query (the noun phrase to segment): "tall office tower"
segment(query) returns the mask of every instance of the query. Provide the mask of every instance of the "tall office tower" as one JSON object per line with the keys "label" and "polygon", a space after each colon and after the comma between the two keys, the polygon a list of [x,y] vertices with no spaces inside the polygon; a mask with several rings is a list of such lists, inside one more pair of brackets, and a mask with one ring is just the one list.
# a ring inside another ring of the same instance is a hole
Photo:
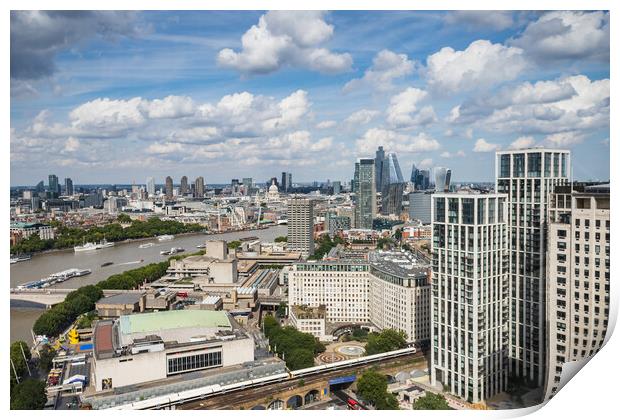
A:
{"label": "tall office tower", "polygon": [[244,194],[246,195],[250,195],[253,184],[253,179],[251,178],[243,178],[242,181],[242,183],[244,187]]}
{"label": "tall office tower", "polygon": [[361,159],[355,165],[354,183],[355,191],[355,228],[362,229],[372,229],[372,222],[376,215],[376,210],[375,167],[375,163],[374,159]]}
{"label": "tall office tower", "polygon": [[385,159],[382,166],[382,194],[381,213],[384,215],[400,215],[402,208],[402,201],[405,184],[396,154],[394,153],[389,153]]}
{"label": "tall office tower", "polygon": [[471,402],[481,402],[505,390],[508,378],[508,255],[507,195],[503,194],[481,194],[437,193],[432,196],[433,264],[431,380],[434,386],[438,382],[450,388],[450,392]]}
{"label": "tall office tower", "polygon": [[293,185],[292,182],[292,173],[287,173],[287,188],[286,192],[292,191],[291,190]]}
{"label": "tall office tower", "polygon": [[196,178],[195,183],[196,197],[199,198],[203,198],[205,194],[205,190],[204,177],[200,176]]}
{"label": "tall office tower", "polygon": [[303,257],[305,258],[314,253],[314,245],[313,234],[314,220],[313,203],[310,199],[296,198],[288,199],[287,214],[288,218],[287,227],[287,233],[288,237],[287,246],[287,250],[297,251],[301,252]]}
{"label": "tall office tower", "polygon": [[74,192],[72,179],[70,178],[65,178],[65,195],[71,196]]}
{"label": "tall office tower", "polygon": [[152,177],[148,177],[146,181],[146,187],[149,198],[151,198],[155,196],[155,187],[154,178]]}
{"label": "tall office tower", "polygon": [[287,174],[286,172],[282,172],[281,181],[282,190],[283,192],[287,192],[289,187],[290,187],[287,182],[288,180]]}
{"label": "tall office tower", "polygon": [[432,220],[431,217],[431,205],[432,191],[414,191],[409,194],[409,215],[410,219],[415,219],[419,220],[422,224],[430,224]]}
{"label": "tall office tower", "polygon": [[167,176],[165,180],[165,193],[166,199],[172,199],[173,197],[173,181],[171,177],[169,176]]}
{"label": "tall office tower", "polygon": [[375,161],[375,191],[380,192],[383,188],[384,177],[383,173],[384,169],[385,154],[383,146],[379,146],[376,152]]}
{"label": "tall office tower", "polygon": [[40,181],[35,187],[35,191],[38,192],[43,192],[45,190],[44,185],[44,181]]}
{"label": "tall office tower", "polygon": [[332,184],[333,190],[333,194],[335,195],[340,194],[341,190],[341,182],[339,181],[333,181]]}
{"label": "tall office tower", "polygon": [[547,305],[546,309],[548,333],[547,348],[547,368],[544,399],[548,400],[567,382],[568,377],[561,378],[562,367],[565,362],[578,361],[594,354],[601,348],[606,334],[609,313],[610,263],[610,184],[600,185],[557,186],[549,198],[547,244]]}
{"label": "tall office tower", "polygon": [[181,179],[180,184],[180,195],[182,196],[186,195],[189,191],[188,179],[187,176],[183,176]]}
{"label": "tall office tower", "polygon": [[60,187],[58,178],[56,175],[50,174],[48,178],[49,186],[49,190],[52,194],[56,196],[60,194]]}
{"label": "tall office tower", "polygon": [[566,185],[570,178],[570,152],[566,150],[556,150],[536,148],[522,150],[500,151],[496,153],[496,192],[508,194],[508,222],[511,240],[510,265],[510,288],[511,300],[509,321],[510,337],[510,373],[516,376],[524,378],[530,386],[542,387],[544,383],[546,358],[545,353],[546,328],[545,309],[546,274],[545,218],[548,204],[548,196],[556,185]]}
{"label": "tall office tower", "polygon": [[447,168],[443,167],[438,167],[434,169],[435,181],[435,192],[448,192],[450,188],[451,174],[451,170]]}
{"label": "tall office tower", "polygon": [[430,170],[421,170],[419,176],[419,180],[420,188],[421,190],[425,190],[429,189],[430,185],[430,180],[431,176],[430,174]]}
{"label": "tall office tower", "polygon": [[417,182],[419,173],[419,171],[415,165],[416,164],[413,164],[411,173],[410,182],[414,184],[414,187],[418,188],[416,186]]}

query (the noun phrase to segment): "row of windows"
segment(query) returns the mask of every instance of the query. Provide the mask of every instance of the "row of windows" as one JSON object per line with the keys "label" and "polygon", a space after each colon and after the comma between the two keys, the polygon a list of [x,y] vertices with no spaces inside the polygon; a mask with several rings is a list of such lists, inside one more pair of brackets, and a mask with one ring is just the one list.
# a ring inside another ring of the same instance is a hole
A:
{"label": "row of windows", "polygon": [[172,374],[195,370],[210,367],[221,366],[222,362],[222,355],[221,351],[216,352],[197,354],[172,358],[168,358],[168,374]]}

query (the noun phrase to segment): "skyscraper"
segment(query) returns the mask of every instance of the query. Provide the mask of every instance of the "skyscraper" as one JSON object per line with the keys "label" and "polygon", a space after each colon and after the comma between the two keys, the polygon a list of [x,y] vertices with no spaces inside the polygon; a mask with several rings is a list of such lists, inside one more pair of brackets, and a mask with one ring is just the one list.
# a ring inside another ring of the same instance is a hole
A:
{"label": "skyscraper", "polygon": [[242,181],[244,188],[244,193],[245,195],[249,195],[251,193],[251,189],[253,185],[253,179],[251,178],[243,178]]}
{"label": "skyscraper", "polygon": [[60,193],[60,186],[58,181],[58,177],[56,175],[50,174],[48,178],[48,180],[49,190],[52,195],[58,196]]}
{"label": "skyscraper", "polygon": [[332,184],[333,190],[333,194],[335,195],[340,194],[341,190],[341,182],[339,181],[333,181]]}
{"label": "skyscraper", "polygon": [[281,177],[281,182],[282,190],[283,192],[287,192],[289,187],[287,183],[288,179],[287,174],[286,172],[282,172]]}
{"label": "skyscraper", "polygon": [[182,196],[186,195],[189,191],[188,179],[187,176],[182,176],[180,183],[180,195]]}
{"label": "skyscraper", "polygon": [[44,181],[41,181],[36,185],[35,190],[37,192],[44,192],[45,188],[44,187]]}
{"label": "skyscraper", "polygon": [[509,315],[510,373],[523,378],[532,385],[540,387],[544,385],[546,357],[545,353],[546,333],[545,304],[546,282],[546,264],[545,223],[549,194],[556,185],[566,185],[570,178],[570,152],[566,150],[558,150],[535,148],[522,150],[500,151],[496,152],[496,192],[508,194],[508,223],[511,240],[510,255],[510,296],[511,302]]}
{"label": "skyscraper", "polygon": [[286,192],[290,192],[292,189],[293,184],[292,181],[292,173],[287,173],[287,188]]}
{"label": "skyscraper", "polygon": [[433,386],[439,382],[454,394],[471,402],[478,402],[489,398],[505,390],[508,378],[508,259],[508,234],[506,200],[506,194],[481,194],[439,193],[432,196],[432,225],[433,235],[432,250],[433,254],[431,379]]}
{"label": "skyscraper", "polygon": [[171,177],[169,176],[167,176],[165,180],[165,193],[166,199],[170,199],[169,200],[173,198],[173,181]]}
{"label": "skyscraper", "polygon": [[437,167],[434,169],[435,179],[435,192],[445,192],[449,191],[450,187],[451,175],[451,170],[447,168],[443,167]]}
{"label": "skyscraper", "polygon": [[303,257],[305,258],[314,253],[313,226],[314,226],[313,202],[311,200],[302,198],[291,198],[287,204],[287,215],[288,219],[287,226],[287,236],[288,234],[287,247],[288,250],[301,252]]}
{"label": "skyscraper", "polygon": [[379,146],[376,152],[375,161],[374,159],[375,165],[375,191],[380,192],[383,188],[384,177],[383,170],[385,158],[385,154],[383,146]]}
{"label": "skyscraper", "polygon": [[196,197],[199,198],[204,198],[205,192],[205,188],[204,179],[202,176],[198,176],[195,181],[195,185]]}
{"label": "skyscraper", "polygon": [[412,166],[411,181],[414,185],[414,189],[417,191],[422,191],[428,189],[430,185],[430,170],[421,170],[416,168],[415,164]]}
{"label": "skyscraper", "polygon": [[362,158],[355,165],[354,183],[355,193],[355,227],[363,229],[372,229],[372,222],[376,215],[375,163],[374,159],[366,159]]}
{"label": "skyscraper", "polygon": [[547,273],[546,320],[549,327],[547,345],[547,368],[544,400],[551,399],[561,386],[562,367],[565,362],[577,361],[593,355],[601,348],[607,331],[609,311],[610,265],[610,184],[600,185],[557,186],[550,195],[548,212],[547,253]]}
{"label": "skyscraper", "polygon": [[146,185],[147,191],[149,198],[154,197],[155,195],[155,187],[154,178],[152,177],[148,177],[146,181]]}
{"label": "skyscraper", "polygon": [[409,194],[409,215],[410,219],[415,219],[419,220],[422,224],[430,224],[432,220],[431,217],[431,204],[432,191],[414,191]]}
{"label": "skyscraper", "polygon": [[73,195],[74,192],[72,179],[70,178],[65,178],[65,195],[69,195],[67,196]]}
{"label": "skyscraper", "polygon": [[389,214],[399,215],[402,210],[402,202],[403,192],[405,185],[401,170],[395,153],[389,153],[384,160],[382,167],[382,175],[383,179],[381,183],[382,187],[382,204],[381,213],[384,215],[391,215]]}

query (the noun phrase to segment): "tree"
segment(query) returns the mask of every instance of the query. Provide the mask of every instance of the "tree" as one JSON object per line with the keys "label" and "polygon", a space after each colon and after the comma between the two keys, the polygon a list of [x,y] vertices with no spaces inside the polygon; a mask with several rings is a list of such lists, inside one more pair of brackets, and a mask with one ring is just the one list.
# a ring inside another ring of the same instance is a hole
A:
{"label": "tree", "polygon": [[380,410],[389,410],[398,409],[398,402],[394,396],[387,391],[387,378],[382,374],[373,369],[368,371],[364,372],[357,382],[357,391],[363,399]]}
{"label": "tree", "polygon": [[284,318],[286,315],[286,310],[287,306],[286,302],[280,302],[280,303],[276,312],[276,316],[279,318]]}
{"label": "tree", "polygon": [[34,379],[27,379],[16,385],[12,390],[11,395],[10,408],[13,410],[38,410],[43,409],[47,400],[45,392],[45,383],[46,382]]}
{"label": "tree", "polygon": [[228,242],[228,248],[231,249],[236,249],[241,246],[241,242],[236,240],[234,241]]}
{"label": "tree", "polygon": [[117,221],[120,223],[124,224],[131,223],[132,221],[131,217],[128,215],[124,213],[122,213],[117,217]]}
{"label": "tree", "polygon": [[303,348],[295,348],[289,353],[284,353],[285,360],[287,367],[291,370],[296,370],[314,366],[314,354],[312,350]]}
{"label": "tree", "polygon": [[265,336],[269,338],[272,336],[276,329],[280,328],[279,322],[272,316],[270,315],[266,315],[263,319],[263,330],[265,334]]}
{"label": "tree", "polygon": [[274,239],[274,242],[278,243],[281,242],[287,242],[287,236],[279,236]]}
{"label": "tree", "polygon": [[39,360],[38,364],[41,371],[46,373],[50,371],[52,367],[52,361],[54,357],[56,357],[57,352],[50,346],[46,344],[42,348],[39,352]]}
{"label": "tree", "polygon": [[[27,344],[23,341],[15,341],[10,346],[10,359],[13,365],[10,369],[11,384],[15,384],[15,371],[20,379],[24,377],[27,372],[27,362],[29,362],[31,358],[31,353],[29,348]],[[26,360],[23,359],[25,354]],[[12,369],[14,365],[15,370]],[[23,353],[21,352],[23,347]]]}
{"label": "tree", "polygon": [[442,395],[426,392],[426,395],[417,399],[413,405],[413,410],[446,410],[450,409],[450,408],[444,396]]}
{"label": "tree", "polygon": [[395,232],[394,236],[397,241],[400,241],[402,238],[403,230],[402,228],[398,228]]}
{"label": "tree", "polygon": [[391,329],[387,329],[378,334],[374,333],[369,334],[367,343],[365,347],[367,355],[370,355],[387,352],[403,348],[406,346],[406,336],[404,332]]}

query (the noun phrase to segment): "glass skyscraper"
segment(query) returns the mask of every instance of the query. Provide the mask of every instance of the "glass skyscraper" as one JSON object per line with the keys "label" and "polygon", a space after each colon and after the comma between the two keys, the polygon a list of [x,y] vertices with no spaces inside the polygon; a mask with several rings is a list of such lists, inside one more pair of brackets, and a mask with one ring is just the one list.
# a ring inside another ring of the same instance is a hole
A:
{"label": "glass skyscraper", "polygon": [[372,229],[372,222],[376,214],[375,162],[375,159],[361,159],[355,165],[355,171],[353,185],[355,196],[355,227],[363,229]]}

